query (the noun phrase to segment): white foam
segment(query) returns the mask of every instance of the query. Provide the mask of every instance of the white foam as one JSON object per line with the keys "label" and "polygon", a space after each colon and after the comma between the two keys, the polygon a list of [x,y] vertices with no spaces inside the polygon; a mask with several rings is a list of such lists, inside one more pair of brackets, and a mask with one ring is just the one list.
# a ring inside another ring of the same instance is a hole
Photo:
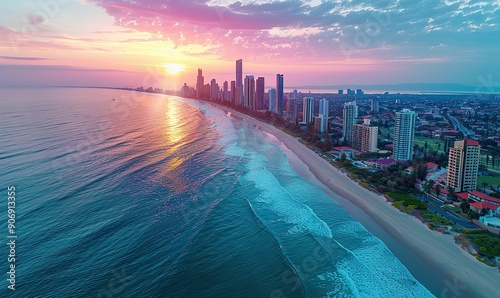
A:
{"label": "white foam", "polygon": [[372,236],[364,237],[363,244],[351,251],[346,258],[336,264],[336,268],[344,283],[348,284],[361,297],[434,297],[424,286],[420,284],[380,240]]}
{"label": "white foam", "polygon": [[288,223],[295,226],[288,230],[292,233],[308,232],[314,235],[331,238],[332,232],[326,223],[317,216],[313,210],[309,207],[296,201],[280,184],[276,178],[267,168],[267,158],[262,154],[255,152],[250,153],[246,152],[249,159],[246,163],[249,171],[241,178],[241,183],[249,182],[253,182],[255,187],[260,190],[260,194],[255,200],[263,204],[282,218]]}

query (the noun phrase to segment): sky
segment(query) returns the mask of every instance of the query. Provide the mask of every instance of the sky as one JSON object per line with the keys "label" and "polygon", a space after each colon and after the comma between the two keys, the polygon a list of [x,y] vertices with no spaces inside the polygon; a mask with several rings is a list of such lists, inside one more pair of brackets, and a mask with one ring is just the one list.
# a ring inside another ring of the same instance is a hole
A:
{"label": "sky", "polygon": [[206,83],[214,78],[219,82],[234,80],[235,60],[243,58],[243,75],[265,76],[267,86],[273,85],[277,73],[284,74],[285,86],[312,86],[417,83],[453,83],[473,86],[488,84],[500,85],[500,0],[377,0],[369,1],[347,0],[238,1],[224,0],[167,1],[157,0],[64,0],[14,1],[0,0],[0,85],[7,86],[99,86],[122,87],[151,86],[169,89],[180,88],[184,82],[194,87],[198,68],[202,68]]}

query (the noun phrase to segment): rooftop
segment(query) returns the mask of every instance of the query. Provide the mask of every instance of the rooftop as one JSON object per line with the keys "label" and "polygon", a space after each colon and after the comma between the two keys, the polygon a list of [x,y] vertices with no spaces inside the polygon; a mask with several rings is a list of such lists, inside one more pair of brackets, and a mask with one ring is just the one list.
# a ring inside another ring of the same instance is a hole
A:
{"label": "rooftop", "polygon": [[474,208],[479,210],[484,209],[496,210],[499,208],[500,208],[499,206],[488,202],[473,202],[475,203],[470,203],[470,206],[474,207]]}
{"label": "rooftop", "polygon": [[500,203],[500,199],[498,198],[493,197],[483,193],[476,190],[472,190],[471,192],[470,190],[470,194],[475,196],[483,200],[499,203]]}

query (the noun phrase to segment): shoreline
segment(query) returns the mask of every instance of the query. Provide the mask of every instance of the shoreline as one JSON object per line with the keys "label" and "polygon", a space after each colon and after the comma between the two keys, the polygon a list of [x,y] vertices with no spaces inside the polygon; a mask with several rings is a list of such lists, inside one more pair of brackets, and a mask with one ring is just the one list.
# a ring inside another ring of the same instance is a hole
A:
{"label": "shoreline", "polygon": [[305,180],[319,187],[371,233],[382,241],[420,283],[424,285],[432,294],[438,297],[493,297],[497,295],[497,289],[494,284],[500,284],[500,275],[495,268],[482,264],[454,243],[452,235],[446,235],[430,230],[416,218],[399,211],[386,201],[384,197],[360,186],[313,151],[306,147],[292,136],[269,124],[260,121],[250,116],[213,102],[202,101],[233,115],[256,126],[261,132],[269,134],[276,138],[281,144],[281,148],[287,156],[294,170]]}

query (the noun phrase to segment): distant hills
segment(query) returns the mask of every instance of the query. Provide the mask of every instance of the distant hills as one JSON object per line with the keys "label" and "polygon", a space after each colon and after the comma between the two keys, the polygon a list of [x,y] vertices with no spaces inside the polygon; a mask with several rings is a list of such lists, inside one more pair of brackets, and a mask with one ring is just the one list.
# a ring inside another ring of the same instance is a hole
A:
{"label": "distant hills", "polygon": [[294,88],[300,90],[309,89],[312,91],[316,89],[326,90],[347,89],[379,90],[394,91],[409,91],[432,92],[448,92],[471,93],[500,93],[500,83],[496,82],[488,82],[485,78],[483,86],[479,81],[477,86],[473,86],[460,84],[444,83],[414,83],[396,84],[364,85],[344,85],[316,86],[312,85],[300,86],[295,86],[293,87],[287,86],[287,89]]}

